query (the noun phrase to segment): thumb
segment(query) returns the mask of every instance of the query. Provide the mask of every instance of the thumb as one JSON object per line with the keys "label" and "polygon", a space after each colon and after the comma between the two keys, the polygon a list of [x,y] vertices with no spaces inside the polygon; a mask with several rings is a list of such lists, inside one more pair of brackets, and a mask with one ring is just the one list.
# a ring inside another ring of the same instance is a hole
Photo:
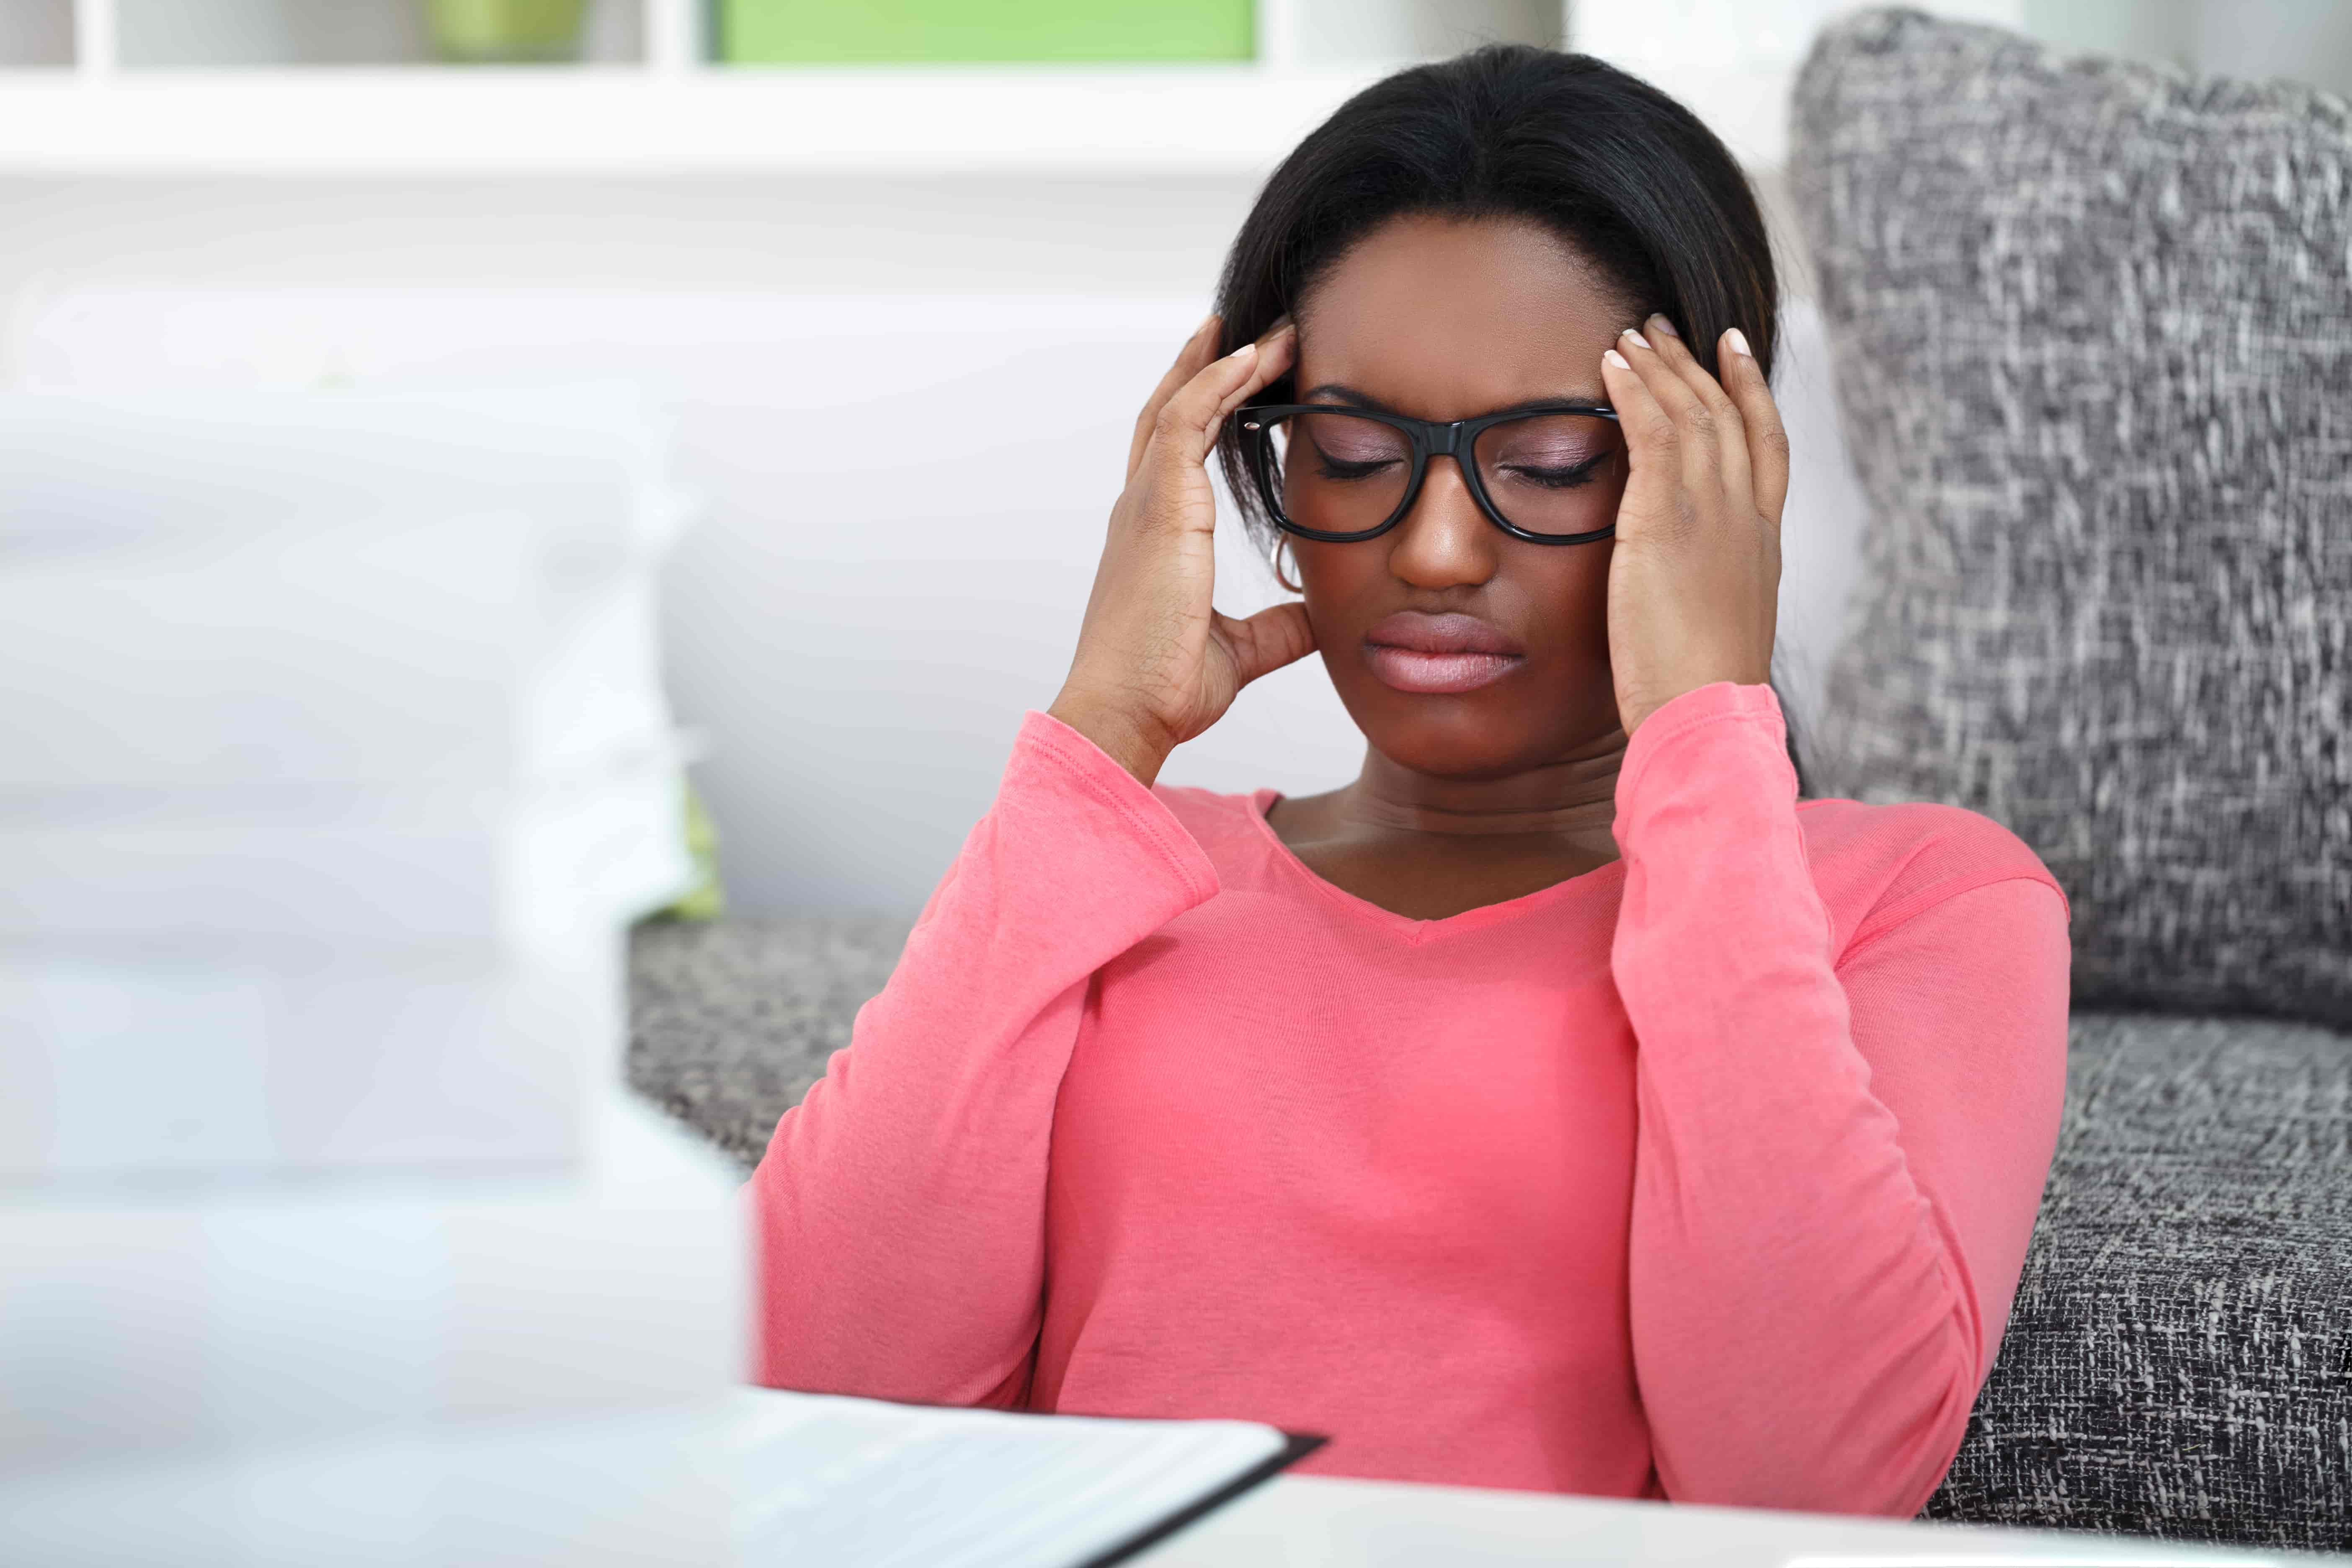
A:
{"label": "thumb", "polygon": [[1296,601],[1276,605],[1239,621],[1217,612],[1215,622],[1233,653],[1237,689],[1299,659],[1315,650],[1314,634],[1304,605]]}

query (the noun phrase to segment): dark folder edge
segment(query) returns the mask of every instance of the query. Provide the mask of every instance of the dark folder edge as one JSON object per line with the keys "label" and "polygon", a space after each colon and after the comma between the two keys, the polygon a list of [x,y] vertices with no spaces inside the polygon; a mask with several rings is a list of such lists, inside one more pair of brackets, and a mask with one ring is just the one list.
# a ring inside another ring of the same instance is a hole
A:
{"label": "dark folder edge", "polygon": [[1127,1561],[1265,1482],[1329,1441],[1327,1436],[1284,1431],[1285,1444],[1281,1450],[1229,1482],[1096,1555],[1076,1564],[1072,1568],[1108,1568]]}

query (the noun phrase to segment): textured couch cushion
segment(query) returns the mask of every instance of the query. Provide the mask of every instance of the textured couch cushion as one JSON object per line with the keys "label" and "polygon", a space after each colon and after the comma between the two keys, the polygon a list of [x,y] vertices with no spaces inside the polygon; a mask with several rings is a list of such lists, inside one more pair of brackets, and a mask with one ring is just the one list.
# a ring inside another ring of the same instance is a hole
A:
{"label": "textured couch cushion", "polygon": [[[2352,1548],[2352,1038],[2310,1026],[2090,1014],[2074,1020],[2066,1115],[2047,1197],[2010,1329],[1959,1457],[1930,1515],[1991,1522],[2126,1530],[2189,1539]],[[634,952],[631,1081],[749,1166],[848,1034],[856,1007],[886,981],[908,930],[905,921],[853,918],[745,921],[641,931]]]}
{"label": "textured couch cushion", "polygon": [[2352,1548],[2352,1037],[2305,1025],[2085,1013],[2073,1025],[2067,1105],[2053,1171],[2002,1352],[1974,1411],[1969,1436],[1928,1515],[1973,1521],[2118,1530],[2184,1539],[2339,1550]]}
{"label": "textured couch cushion", "polygon": [[2000,31],[1874,11],[1827,31],[1800,78],[1791,183],[1820,281],[1852,454],[1873,510],[1852,632],[1832,666],[1812,754],[1820,794],[1961,803],[2005,823],[2034,847],[2071,895],[2077,1003],[2198,1012],[2247,1011],[2352,1024],[2352,131],[2343,102],[2299,85],[2229,83],[2116,61],[2069,60]]}
{"label": "textured couch cushion", "polygon": [[763,1153],[779,1119],[824,1074],[828,1056],[847,1046],[856,1009],[881,990],[902,950],[912,921],[877,915],[724,921],[710,924],[650,924],[634,934],[630,998],[632,1034],[627,1067],[631,1086],[686,1122],[749,1170]]}

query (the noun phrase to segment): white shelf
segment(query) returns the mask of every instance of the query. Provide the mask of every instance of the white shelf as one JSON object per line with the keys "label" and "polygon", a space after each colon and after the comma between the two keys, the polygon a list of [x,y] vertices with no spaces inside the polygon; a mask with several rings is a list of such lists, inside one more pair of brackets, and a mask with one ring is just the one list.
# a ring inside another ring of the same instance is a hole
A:
{"label": "white shelf", "polygon": [[1366,65],[1288,71],[1265,66],[866,68],[413,68],[0,73],[0,173],[539,174],[1078,171],[1265,173],[1350,93],[1393,68]]}

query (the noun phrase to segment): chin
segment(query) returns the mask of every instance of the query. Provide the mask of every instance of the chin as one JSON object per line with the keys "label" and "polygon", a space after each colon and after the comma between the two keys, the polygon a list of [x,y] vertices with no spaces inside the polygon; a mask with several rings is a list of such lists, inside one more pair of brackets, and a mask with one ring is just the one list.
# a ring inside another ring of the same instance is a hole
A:
{"label": "chin", "polygon": [[1393,763],[1428,776],[1472,781],[1506,777],[1555,760],[1576,743],[1575,726],[1559,722],[1578,706],[1568,700],[1552,704],[1517,675],[1471,692],[1449,695],[1410,694],[1393,689],[1367,674],[1352,671],[1347,679],[1333,671],[1334,686],[1344,706],[1370,745]]}

